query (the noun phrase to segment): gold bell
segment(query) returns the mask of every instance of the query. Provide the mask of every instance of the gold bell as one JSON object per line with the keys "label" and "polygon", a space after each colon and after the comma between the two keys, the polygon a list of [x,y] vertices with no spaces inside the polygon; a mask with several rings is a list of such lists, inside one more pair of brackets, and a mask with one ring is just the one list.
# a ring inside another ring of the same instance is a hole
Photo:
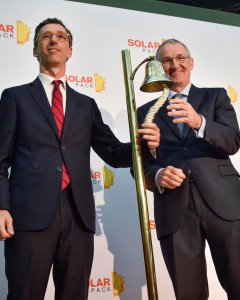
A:
{"label": "gold bell", "polygon": [[145,71],[145,78],[140,88],[141,91],[146,92],[156,92],[161,91],[165,88],[167,87],[171,87],[172,83],[172,82],[166,75],[162,65],[161,62],[157,61],[154,57],[150,57],[151,60],[146,64]]}

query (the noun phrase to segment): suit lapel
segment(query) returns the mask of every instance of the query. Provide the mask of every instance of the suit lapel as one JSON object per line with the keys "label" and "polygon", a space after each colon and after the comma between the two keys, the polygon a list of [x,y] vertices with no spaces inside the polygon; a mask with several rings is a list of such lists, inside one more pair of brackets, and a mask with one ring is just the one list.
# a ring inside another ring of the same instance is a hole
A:
{"label": "suit lapel", "polygon": [[196,111],[198,111],[199,108],[202,101],[204,92],[203,89],[198,88],[193,85],[192,85],[189,92],[188,100],[189,102]]}
{"label": "suit lapel", "polygon": [[181,138],[179,132],[179,130],[177,124],[174,124],[172,120],[174,119],[167,114],[168,111],[166,107],[169,105],[169,101],[167,99],[164,104],[160,109],[157,114],[159,118],[163,120],[167,124],[177,137]]}
{"label": "suit lapel", "polygon": [[51,127],[54,131],[57,137],[58,137],[58,131],[55,120],[54,119],[52,111],[44,89],[39,78],[36,78],[29,86],[30,91],[33,96],[33,98],[37,104],[44,115],[47,121]]}
{"label": "suit lapel", "polygon": [[62,136],[62,140],[66,134],[66,133],[69,128],[73,117],[76,111],[76,110],[78,103],[78,102],[76,98],[75,93],[73,89],[69,87],[68,83],[66,86],[66,107],[64,123],[63,131]]}

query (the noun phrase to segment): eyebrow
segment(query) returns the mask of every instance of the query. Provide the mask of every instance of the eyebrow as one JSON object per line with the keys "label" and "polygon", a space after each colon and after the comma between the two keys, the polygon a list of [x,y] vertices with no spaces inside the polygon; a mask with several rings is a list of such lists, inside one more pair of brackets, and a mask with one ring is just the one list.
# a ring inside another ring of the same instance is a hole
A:
{"label": "eyebrow", "polygon": [[51,31],[47,30],[49,31],[41,32],[40,33],[40,34],[51,33],[53,34],[58,33],[66,33],[67,35],[67,32],[61,31],[54,31],[56,32]]}
{"label": "eyebrow", "polygon": [[[182,54],[184,53],[179,53],[174,56],[175,57],[184,55],[182,56],[189,56],[189,54],[188,53]],[[173,58],[173,56],[165,56],[161,59],[169,58]]]}

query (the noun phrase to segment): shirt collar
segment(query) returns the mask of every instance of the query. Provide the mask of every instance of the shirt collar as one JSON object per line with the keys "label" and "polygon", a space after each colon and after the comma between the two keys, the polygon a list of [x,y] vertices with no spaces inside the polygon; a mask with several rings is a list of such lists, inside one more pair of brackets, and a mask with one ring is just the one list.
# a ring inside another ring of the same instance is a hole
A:
{"label": "shirt collar", "polygon": [[[188,96],[189,94],[189,92],[191,87],[191,83],[189,83],[184,89],[177,93],[185,94],[184,95]],[[178,94],[174,91],[170,90],[169,92],[168,99],[170,99],[176,94]]]}
{"label": "shirt collar", "polygon": [[[44,89],[46,89],[52,85],[52,81],[56,79],[48,75],[41,73],[40,72],[39,76],[38,76],[40,80],[43,85]],[[62,82],[62,86],[66,91],[66,78],[64,75],[63,77],[58,80],[61,80]]]}

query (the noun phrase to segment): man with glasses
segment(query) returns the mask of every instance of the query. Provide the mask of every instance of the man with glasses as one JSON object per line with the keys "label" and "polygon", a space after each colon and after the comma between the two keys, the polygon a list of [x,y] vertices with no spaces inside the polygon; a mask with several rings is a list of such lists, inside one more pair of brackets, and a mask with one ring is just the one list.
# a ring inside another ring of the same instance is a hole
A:
{"label": "man with glasses", "polygon": [[[71,89],[65,80],[66,63],[72,54],[72,34],[61,21],[55,18],[49,18],[40,23],[35,30],[33,54],[39,62],[40,74],[32,83],[3,90],[0,105],[0,239],[5,241],[6,274],[8,281],[8,300],[43,300],[45,293],[51,268],[53,265],[53,276],[55,287],[55,300],[86,300],[88,296],[88,288],[93,256],[93,236],[95,229],[95,215],[93,194],[90,173],[90,153],[91,147],[105,162],[114,167],[131,167],[131,143],[121,143],[114,135],[108,126],[104,124],[99,110],[94,100]],[[138,131],[143,135],[142,146],[145,159],[153,160],[149,151],[159,146],[159,128],[154,124],[148,124]],[[8,170],[11,166],[11,173],[8,177]]]}
{"label": "man with glasses", "polygon": [[[233,155],[239,150],[240,142],[240,134],[236,114],[228,96],[224,88],[198,88],[191,83],[190,77],[194,62],[187,47],[181,42],[174,39],[164,41],[157,51],[156,57],[162,64],[167,75],[173,81],[168,100],[155,117],[155,121],[159,126],[161,134],[160,145],[157,151],[157,162],[144,164],[147,185],[154,193],[154,200],[155,220],[164,260],[173,284],[176,299],[187,300],[208,300],[208,286],[205,253],[205,240],[209,245],[213,260],[220,283],[226,292],[229,300],[240,300],[240,294],[240,185],[239,174],[230,161],[229,155]],[[157,101],[154,100],[138,109],[138,117],[141,124],[150,107]]]}

